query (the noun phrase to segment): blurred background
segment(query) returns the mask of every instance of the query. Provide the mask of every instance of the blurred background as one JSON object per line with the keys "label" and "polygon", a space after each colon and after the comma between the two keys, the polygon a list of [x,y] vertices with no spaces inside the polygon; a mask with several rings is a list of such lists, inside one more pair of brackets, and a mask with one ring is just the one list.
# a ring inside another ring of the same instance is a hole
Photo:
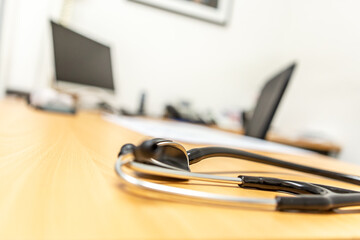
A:
{"label": "blurred background", "polygon": [[[131,112],[138,110],[140,95],[146,92],[146,112],[152,116],[162,116],[166,104],[185,101],[195,110],[202,113],[210,113],[215,117],[226,112],[236,113],[253,108],[263,85],[270,77],[294,61],[298,64],[272,123],[270,130],[291,139],[296,139],[302,136],[312,137],[315,142],[325,140],[338,143],[343,148],[337,157],[342,160],[360,164],[360,149],[357,142],[360,131],[360,14],[360,2],[356,0],[275,0],[229,1],[221,16],[207,17],[206,13],[192,12],[184,6],[190,1],[180,0],[167,0],[181,3],[184,8],[177,11],[175,6],[156,5],[156,1],[102,0],[1,0],[0,37],[0,94],[4,97],[6,90],[28,92],[41,88],[50,87],[55,75],[50,19],[58,22],[85,36],[110,46],[117,104]],[[197,3],[207,8],[221,8],[222,1]]]}

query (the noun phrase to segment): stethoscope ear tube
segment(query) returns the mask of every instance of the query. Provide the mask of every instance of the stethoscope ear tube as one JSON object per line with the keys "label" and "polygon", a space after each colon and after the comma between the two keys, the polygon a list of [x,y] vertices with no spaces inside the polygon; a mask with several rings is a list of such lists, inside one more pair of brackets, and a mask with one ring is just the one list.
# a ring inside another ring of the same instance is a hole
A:
{"label": "stethoscope ear tube", "polygon": [[236,158],[240,159],[279,167],[298,171],[312,174],[325,177],[332,179],[350,183],[360,185],[360,177],[332,171],[316,168],[299,164],[286,161],[265,156],[241,150],[221,147],[206,147],[202,148],[197,148],[191,149],[187,151],[190,165],[198,162],[204,159],[212,157],[227,157]]}
{"label": "stethoscope ear tube", "polygon": [[360,206],[360,193],[350,193],[348,194],[337,194],[317,195],[304,195],[296,197],[286,197],[278,196],[276,197],[277,205],[276,210],[283,211],[329,211],[335,209],[346,207],[356,206]]}
{"label": "stethoscope ear tube", "polygon": [[241,188],[286,192],[300,195],[291,197],[276,196],[276,210],[283,211],[327,211],[343,207],[360,206],[360,192],[340,188],[303,182],[299,181],[285,180],[276,178],[247,176],[238,176],[242,181]]}

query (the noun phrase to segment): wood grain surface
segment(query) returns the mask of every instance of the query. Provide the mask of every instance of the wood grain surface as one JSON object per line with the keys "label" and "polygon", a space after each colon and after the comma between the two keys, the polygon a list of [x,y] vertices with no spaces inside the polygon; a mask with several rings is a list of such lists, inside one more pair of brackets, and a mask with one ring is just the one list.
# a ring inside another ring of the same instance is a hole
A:
{"label": "wood grain surface", "polygon": [[[266,211],[254,208],[228,207],[154,199],[128,191],[114,172],[114,164],[121,145],[128,143],[139,143],[147,137],[108,122],[104,121],[98,113],[81,112],[76,115],[65,115],[38,111],[30,108],[20,101],[8,99],[0,102],[0,196],[0,239],[237,239],[241,238],[250,239],[321,239],[360,238],[360,209],[346,209],[324,214]],[[194,165],[191,171],[206,172],[220,172],[225,175],[234,176],[241,174],[271,176],[299,180],[303,180],[360,190],[360,187],[283,169],[234,159],[214,158]],[[354,174],[360,174],[360,167],[348,164],[315,154],[308,156],[294,156],[267,153],[267,155],[291,161]],[[235,186],[220,187],[219,185],[194,182],[172,184],[181,187],[239,196],[266,197],[274,197],[276,193],[240,189]],[[184,144],[187,150],[195,145]]]}

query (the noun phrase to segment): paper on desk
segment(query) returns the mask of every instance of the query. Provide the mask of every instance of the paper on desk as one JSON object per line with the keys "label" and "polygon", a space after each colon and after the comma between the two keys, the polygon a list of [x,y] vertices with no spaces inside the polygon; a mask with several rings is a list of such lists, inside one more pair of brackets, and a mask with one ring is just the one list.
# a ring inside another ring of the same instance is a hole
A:
{"label": "paper on desk", "polygon": [[227,132],[199,125],[181,122],[176,122],[147,119],[136,117],[129,117],[107,114],[103,116],[105,120],[112,122],[147,136],[159,138],[164,138],[183,142],[196,144],[217,145],[231,147],[235,147],[244,149],[291,154],[298,154],[303,155],[312,153],[312,152],[298,148],[272,142],[255,138]]}

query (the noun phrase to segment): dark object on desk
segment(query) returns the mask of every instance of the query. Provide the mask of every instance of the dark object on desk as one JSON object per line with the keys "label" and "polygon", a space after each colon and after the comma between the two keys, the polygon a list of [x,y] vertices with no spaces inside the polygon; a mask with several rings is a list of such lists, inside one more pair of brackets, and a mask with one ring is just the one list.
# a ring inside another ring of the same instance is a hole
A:
{"label": "dark object on desk", "polygon": [[164,117],[169,118],[175,120],[181,121],[194,123],[199,124],[206,124],[199,116],[195,115],[184,114],[177,108],[172,105],[166,105],[165,108],[165,113]]}
{"label": "dark object on desk", "polygon": [[61,25],[51,21],[53,37],[53,47],[54,49],[56,80],[88,86],[101,88],[113,91],[114,89],[114,85],[111,61],[111,53],[109,47],[84,36]]}
{"label": "dark object on desk", "polygon": [[203,124],[205,124],[205,122],[198,116],[188,114],[190,113],[185,113],[178,108],[172,105],[166,105],[165,108],[165,112],[164,117],[169,118],[175,120],[183,121],[188,122]]}
{"label": "dark object on desk", "polygon": [[13,96],[19,98],[25,99],[28,104],[30,100],[30,93],[28,92],[21,91],[10,89],[6,89],[6,95],[9,96]]}
{"label": "dark object on desk", "polygon": [[72,115],[76,114],[77,111],[75,107],[71,107],[61,106],[53,105],[55,106],[32,106],[36,109],[44,111],[60,113],[66,114],[70,114]]}
{"label": "dark object on desk", "polygon": [[185,102],[183,102],[175,106],[170,104],[165,106],[165,111],[164,116],[165,118],[169,118],[175,120],[193,123],[200,124],[208,125],[212,125],[216,124],[216,121],[210,116],[204,116],[197,113],[192,110],[189,103]]}
{"label": "dark object on desk", "polygon": [[139,106],[138,113],[140,116],[144,116],[145,114],[145,108],[146,94],[144,91],[141,95],[140,103]]}
{"label": "dark object on desk", "polygon": [[246,116],[244,124],[245,135],[262,139],[265,139],[266,135],[281,99],[289,82],[296,65],[296,63],[294,63],[276,75],[267,82],[262,89],[262,90],[251,118],[248,120],[246,114],[242,116]]}
{"label": "dark object on desk", "polygon": [[98,103],[97,106],[98,109],[105,112],[114,114],[118,114],[118,109],[115,108],[111,105],[105,101],[102,101]]}
{"label": "dark object on desk", "polygon": [[120,109],[120,114],[127,116],[144,116],[146,115],[145,106],[146,98],[146,94],[144,91],[141,95],[140,100],[138,111],[134,113],[127,110],[123,108]]}

